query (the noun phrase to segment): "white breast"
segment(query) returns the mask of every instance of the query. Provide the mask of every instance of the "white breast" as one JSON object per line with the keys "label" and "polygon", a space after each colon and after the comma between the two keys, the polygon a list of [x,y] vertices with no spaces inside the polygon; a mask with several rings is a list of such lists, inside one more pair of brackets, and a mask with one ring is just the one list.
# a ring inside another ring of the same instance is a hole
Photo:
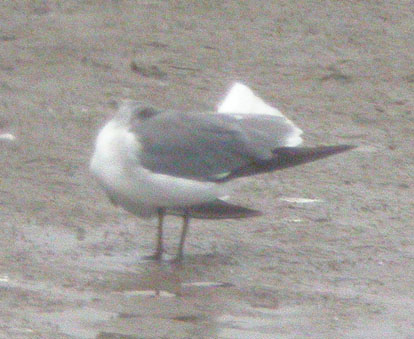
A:
{"label": "white breast", "polygon": [[100,132],[96,141],[95,150],[90,165],[90,169],[110,197],[113,202],[120,205],[128,211],[137,215],[144,216],[152,214],[159,207],[175,207],[196,204],[213,200],[224,194],[218,184],[201,182],[154,173],[142,167],[139,160],[139,155],[142,150],[138,137],[116,121],[112,119]]}

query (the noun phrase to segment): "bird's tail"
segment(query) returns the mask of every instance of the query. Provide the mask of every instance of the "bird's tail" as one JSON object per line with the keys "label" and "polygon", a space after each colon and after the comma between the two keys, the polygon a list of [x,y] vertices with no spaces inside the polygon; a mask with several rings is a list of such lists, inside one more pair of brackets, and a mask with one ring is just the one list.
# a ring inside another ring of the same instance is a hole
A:
{"label": "bird's tail", "polygon": [[258,216],[262,215],[262,212],[226,202],[220,199],[213,200],[215,201],[190,206],[185,208],[179,208],[169,209],[166,213],[171,215],[182,216],[187,215],[190,217],[200,219],[233,219],[246,218]]}
{"label": "bird's tail", "polygon": [[237,178],[268,172],[279,170],[318,160],[326,157],[347,151],[356,147],[351,145],[337,145],[333,146],[303,147],[284,147],[273,150],[274,157],[272,159],[260,161],[256,161],[250,164],[237,169],[227,176],[219,180],[218,182],[223,182]]}

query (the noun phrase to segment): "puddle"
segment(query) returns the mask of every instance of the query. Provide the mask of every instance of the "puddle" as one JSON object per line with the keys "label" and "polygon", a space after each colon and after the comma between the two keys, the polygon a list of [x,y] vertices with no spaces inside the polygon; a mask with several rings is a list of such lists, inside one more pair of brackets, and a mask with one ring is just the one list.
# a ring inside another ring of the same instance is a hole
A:
{"label": "puddle", "polygon": [[5,284],[9,283],[9,279],[10,280],[8,275],[6,274],[1,274],[0,277],[0,286],[4,285],[1,283],[5,283]]}
{"label": "puddle", "polygon": [[[273,334],[267,334],[254,331],[241,330],[232,328],[226,328],[221,330],[220,329],[219,336],[220,338],[225,339],[245,338],[258,339],[273,339],[278,338],[278,337]],[[279,338],[283,338],[284,337],[279,337]]]}
{"label": "puddle", "polygon": [[86,307],[81,309],[70,309],[60,312],[43,313],[35,315],[37,320],[44,321],[56,326],[60,332],[71,337],[92,338],[96,337],[100,331],[98,328],[99,324],[107,321],[117,316],[116,313],[104,311],[93,308],[88,308]]}
{"label": "puddle", "polygon": [[198,282],[182,283],[181,286],[184,287],[194,287],[209,288],[228,287],[234,287],[234,285],[230,283],[222,282],[207,281],[203,282]]}
{"label": "puddle", "polygon": [[303,221],[303,219],[295,218],[285,218],[280,220],[283,222],[288,223],[290,224],[291,223],[302,223]]}
{"label": "puddle", "polygon": [[273,317],[260,316],[259,314],[256,316],[247,316],[249,315],[236,316],[227,314],[219,317],[217,320],[220,324],[219,338],[275,338],[275,334],[279,332],[280,334],[279,322],[277,318]]}
{"label": "puddle", "polygon": [[113,332],[100,332],[96,337],[96,339],[135,339],[140,338],[135,335],[129,335]]}
{"label": "puddle", "polygon": [[240,314],[224,314],[216,319],[220,325],[219,338],[284,338],[286,333],[293,328],[297,331],[302,331],[307,334],[307,329],[312,328],[312,323],[307,322],[317,310],[311,307],[293,305],[275,309],[271,309],[264,307],[248,307],[240,311]]}
{"label": "puddle", "polygon": [[2,133],[4,134],[0,134],[0,140],[9,141],[15,141],[16,139],[16,138],[13,134],[7,133]]}
{"label": "puddle", "polygon": [[11,279],[8,275],[4,274],[0,276],[0,288],[9,288],[20,289],[32,292],[42,293],[56,297],[62,298],[69,301],[88,301],[92,300],[97,297],[96,293],[85,291],[80,291],[75,289],[60,287],[40,281],[23,281],[16,279]]}
{"label": "puddle", "polygon": [[[175,293],[164,289],[143,289],[137,290],[131,289],[131,285],[129,289],[127,289],[125,283],[123,287],[123,291],[116,292],[125,296],[130,297],[156,297],[171,298],[176,297],[181,295],[181,290],[178,285],[173,288],[175,286],[167,286],[172,284],[165,280],[161,282],[172,291],[176,291]],[[191,288],[191,287],[204,289],[205,288],[222,288],[233,287],[234,285],[230,283],[223,282],[205,281],[201,281],[199,282],[180,283],[182,288]],[[160,285],[159,282],[154,285]]]}
{"label": "puddle", "polygon": [[98,254],[91,257],[80,257],[76,263],[76,266],[81,267],[87,269],[91,267],[96,271],[104,273],[109,271],[114,272],[121,273],[119,274],[134,272],[137,268],[133,266],[137,264],[137,258],[133,255],[128,254],[130,253],[111,253],[110,255],[102,254]]}
{"label": "puddle", "polygon": [[[300,312],[287,312],[276,309],[278,302],[272,299],[274,293],[263,288],[251,288],[244,290],[228,282],[210,280],[201,273],[190,268],[179,268],[166,264],[152,263],[131,267],[135,272],[122,273],[118,271],[108,271],[104,274],[94,272],[88,279],[87,290],[79,290],[74,287],[67,287],[43,281],[29,281],[15,277],[7,272],[0,272],[0,288],[17,288],[39,293],[40,297],[46,296],[48,300],[53,300],[54,304],[47,311],[39,307],[37,312],[27,313],[23,309],[21,315],[27,322],[26,326],[6,331],[17,336],[31,335],[29,325],[33,324],[34,332],[38,326],[46,326],[56,333],[72,337],[87,338],[132,338],[142,335],[142,337],[167,337],[171,334],[178,334],[182,337],[192,337],[188,334],[199,332],[208,337],[212,332],[214,337],[227,338],[274,338],[275,333],[283,334],[284,325],[295,326],[301,321]],[[25,333],[23,327],[27,327],[29,332]],[[67,305],[62,309],[61,304]]]}
{"label": "puddle", "polygon": [[7,328],[7,332],[10,333],[17,335],[27,335],[31,334],[35,332],[34,330],[30,328],[26,328],[10,327],[4,327]]}
{"label": "puddle", "polygon": [[304,204],[313,203],[319,203],[324,201],[320,199],[314,199],[295,197],[281,197],[283,198],[279,198],[279,200],[292,203]]}
{"label": "puddle", "polygon": [[121,293],[124,295],[130,297],[136,296],[141,297],[165,297],[169,298],[176,297],[177,295],[173,293],[167,292],[169,291],[159,290],[137,290],[135,291],[126,291]]}

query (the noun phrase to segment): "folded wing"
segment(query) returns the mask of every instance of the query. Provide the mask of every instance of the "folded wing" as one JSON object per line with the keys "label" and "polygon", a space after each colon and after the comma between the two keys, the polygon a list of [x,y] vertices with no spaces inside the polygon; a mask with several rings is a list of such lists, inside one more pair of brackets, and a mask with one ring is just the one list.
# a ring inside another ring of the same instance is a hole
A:
{"label": "folded wing", "polygon": [[268,105],[254,94],[249,88],[241,84],[235,84],[219,108],[217,113],[183,113],[168,111],[155,114],[139,121],[132,126],[132,131],[136,134],[141,146],[138,157],[141,165],[155,173],[201,181],[222,182],[237,178],[294,166],[345,151],[352,147],[346,145],[306,148],[294,147],[302,142],[302,131],[276,109]]}

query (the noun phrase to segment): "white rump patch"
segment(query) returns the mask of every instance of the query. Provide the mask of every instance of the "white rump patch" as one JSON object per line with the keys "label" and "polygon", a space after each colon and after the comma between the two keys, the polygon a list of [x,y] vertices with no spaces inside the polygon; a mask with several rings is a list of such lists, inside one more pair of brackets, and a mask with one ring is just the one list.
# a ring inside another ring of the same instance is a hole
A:
{"label": "white rump patch", "polygon": [[292,121],[287,118],[277,109],[265,103],[262,99],[255,95],[250,88],[240,83],[235,83],[225,98],[219,106],[217,112],[224,114],[238,114],[240,118],[243,118],[243,114],[260,114],[277,116],[285,119],[286,123],[293,127],[292,132],[287,141],[286,146],[290,147],[299,146],[302,142],[301,134],[304,132],[296,126]]}

